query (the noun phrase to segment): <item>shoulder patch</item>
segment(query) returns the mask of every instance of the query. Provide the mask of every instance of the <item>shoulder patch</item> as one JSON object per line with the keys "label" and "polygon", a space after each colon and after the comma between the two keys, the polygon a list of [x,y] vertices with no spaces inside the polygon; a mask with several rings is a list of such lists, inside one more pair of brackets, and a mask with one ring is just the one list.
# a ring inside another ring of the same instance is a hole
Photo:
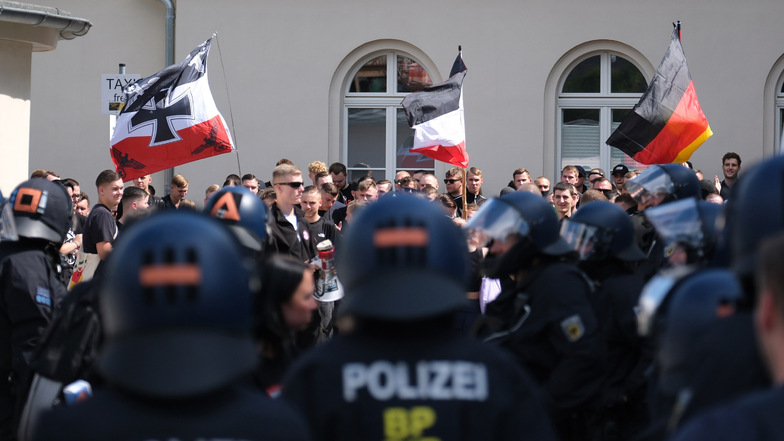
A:
{"label": "shoulder patch", "polygon": [[576,314],[565,319],[561,322],[561,326],[562,330],[567,338],[571,342],[575,342],[581,339],[585,332],[585,328],[580,316]]}
{"label": "shoulder patch", "polygon": [[50,291],[46,287],[38,286],[36,289],[35,302],[39,304],[51,307],[51,296]]}

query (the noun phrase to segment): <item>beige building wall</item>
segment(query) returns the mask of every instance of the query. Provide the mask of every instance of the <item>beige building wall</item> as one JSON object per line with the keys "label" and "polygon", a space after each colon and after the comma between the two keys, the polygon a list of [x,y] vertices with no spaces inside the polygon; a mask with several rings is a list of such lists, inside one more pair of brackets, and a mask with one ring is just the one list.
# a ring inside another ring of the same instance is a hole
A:
{"label": "beige building wall", "polygon": [[[708,176],[720,173],[720,157],[727,151],[736,151],[744,158],[744,167],[774,152],[775,132],[771,94],[780,83],[784,35],[779,19],[784,15],[784,2],[777,0],[751,0],[740,6],[733,2],[664,0],[657,2],[551,0],[545,1],[427,1],[365,2],[356,0],[244,1],[220,2],[193,0],[178,2],[175,58],[177,62],[215,31],[219,36],[210,56],[210,82],[218,107],[232,126],[243,174],[250,172],[269,180],[275,161],[285,156],[304,169],[311,160],[341,161],[341,89],[347,62],[365,47],[397,43],[421,51],[437,68],[434,78],[445,78],[460,44],[469,70],[465,82],[465,116],[471,165],[485,170],[485,194],[496,195],[519,166],[554,178],[559,173],[555,100],[561,75],[582,49],[603,44],[629,50],[648,81],[667,48],[674,19],[683,21],[683,43],[700,102],[715,134],[692,156],[692,162]],[[108,117],[99,113],[100,74],[117,72],[117,63],[127,63],[127,73],[151,74],[163,67],[165,8],[156,0],[39,0],[90,18],[95,27],[75,44],[33,57],[30,168],[50,168],[89,184],[101,170],[112,166],[108,150]],[[176,168],[191,180],[190,197],[200,203],[208,184],[220,184],[228,173],[238,173],[237,156],[225,155]],[[153,182],[163,195],[162,173]]]}
{"label": "beige building wall", "polygon": [[0,189],[5,197],[8,197],[16,185],[28,177],[30,112],[30,98],[31,44],[0,40],[0,75],[0,158]]}

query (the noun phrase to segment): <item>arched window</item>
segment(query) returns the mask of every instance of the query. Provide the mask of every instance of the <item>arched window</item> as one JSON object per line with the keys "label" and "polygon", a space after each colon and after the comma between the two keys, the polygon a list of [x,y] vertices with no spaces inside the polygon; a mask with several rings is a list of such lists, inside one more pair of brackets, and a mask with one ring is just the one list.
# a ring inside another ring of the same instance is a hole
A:
{"label": "arched window", "polygon": [[784,146],[782,143],[784,139],[784,75],[782,75],[779,80],[779,84],[777,88],[777,93],[775,102],[776,108],[776,120],[775,125],[776,129],[775,144],[776,153],[780,153],[784,152]]}
{"label": "arched window", "polygon": [[782,54],[774,64],[765,83],[764,102],[763,125],[763,155],[767,157],[784,152],[784,56]]}
{"label": "arched window", "polygon": [[648,167],[636,162],[619,150],[604,144],[607,139],[633,107],[647,88],[647,81],[639,67],[622,54],[610,51],[594,51],[585,54],[574,60],[564,72],[559,83],[557,99],[557,135],[559,170],[567,165],[580,165],[587,168],[599,167],[608,172],[615,164],[625,164],[631,169],[644,169]]}
{"label": "arched window", "polygon": [[400,103],[406,95],[432,84],[431,76],[422,64],[410,54],[395,50],[387,50],[364,55],[351,69],[344,85],[341,152],[340,156],[349,170],[349,178],[353,181],[370,171],[379,179],[392,179],[398,170],[434,169],[434,160],[418,154],[408,153],[413,141],[413,131],[408,125]]}

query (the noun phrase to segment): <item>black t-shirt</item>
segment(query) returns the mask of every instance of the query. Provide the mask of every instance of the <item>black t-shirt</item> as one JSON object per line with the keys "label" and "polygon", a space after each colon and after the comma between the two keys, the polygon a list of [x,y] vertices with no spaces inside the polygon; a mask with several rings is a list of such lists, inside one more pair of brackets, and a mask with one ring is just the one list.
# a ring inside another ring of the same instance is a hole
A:
{"label": "black t-shirt", "polygon": [[84,228],[83,239],[83,246],[84,252],[97,254],[97,244],[101,242],[113,242],[117,236],[117,228],[115,219],[110,210],[105,206],[101,204],[96,204],[88,215]]}

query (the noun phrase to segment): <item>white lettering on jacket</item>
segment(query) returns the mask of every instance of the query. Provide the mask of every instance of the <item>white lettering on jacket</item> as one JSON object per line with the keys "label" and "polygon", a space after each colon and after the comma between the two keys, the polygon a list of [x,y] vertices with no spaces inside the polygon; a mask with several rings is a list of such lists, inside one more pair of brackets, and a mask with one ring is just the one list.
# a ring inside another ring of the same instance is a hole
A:
{"label": "white lettering on jacket", "polygon": [[360,390],[365,389],[375,400],[384,401],[395,398],[405,400],[450,400],[483,401],[487,399],[488,391],[487,369],[484,364],[465,361],[421,361],[417,363],[413,372],[405,362],[392,362],[380,360],[369,364],[359,363],[350,363],[343,366],[343,395],[346,402],[354,402]]}

